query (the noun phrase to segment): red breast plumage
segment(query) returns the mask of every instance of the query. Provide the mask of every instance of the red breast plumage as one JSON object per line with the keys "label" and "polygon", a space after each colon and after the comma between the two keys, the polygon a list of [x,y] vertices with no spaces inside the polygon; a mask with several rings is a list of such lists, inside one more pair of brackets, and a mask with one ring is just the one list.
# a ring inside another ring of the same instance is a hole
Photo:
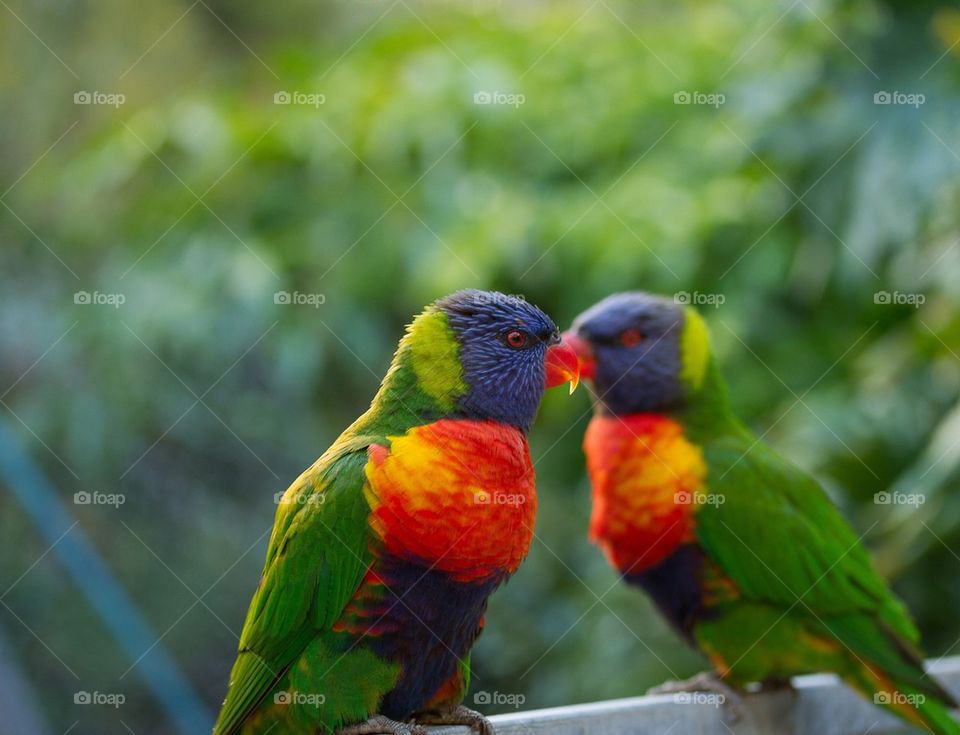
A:
{"label": "red breast plumage", "polygon": [[392,555],[420,560],[458,581],[469,581],[516,571],[527,552],[532,538],[537,503],[532,465],[525,435],[517,429],[490,421],[446,419],[414,429],[400,437],[390,437],[391,447],[371,446],[367,469],[371,527]]}
{"label": "red breast plumage", "polygon": [[611,563],[623,573],[638,573],[659,563],[683,544],[693,540],[695,501],[702,489],[706,473],[706,466],[699,448],[686,439],[681,426],[669,418],[655,414],[636,414],[624,416],[596,415],[590,423],[583,443],[593,490],[593,506],[590,527],[590,539],[601,546]]}

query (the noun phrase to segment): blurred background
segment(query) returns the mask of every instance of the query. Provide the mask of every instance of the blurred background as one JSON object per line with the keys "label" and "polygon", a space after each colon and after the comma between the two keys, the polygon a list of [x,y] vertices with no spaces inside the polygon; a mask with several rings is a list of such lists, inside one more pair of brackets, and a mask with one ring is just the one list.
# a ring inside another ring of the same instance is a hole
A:
{"label": "blurred background", "polygon": [[[701,305],[739,414],[774,447],[820,477],[919,621],[931,657],[960,651],[960,317],[960,9],[942,2],[804,0],[420,2],[153,2],[0,2],[0,295],[0,698],[4,700],[0,731],[74,734],[203,732],[223,697],[244,614],[261,569],[275,498],[368,405],[406,322],[429,301],[463,286],[525,294],[565,327],[579,311],[612,291],[644,288]],[[474,691],[490,694],[487,713],[635,695],[664,679],[689,676],[706,665],[665,628],[638,591],[625,588],[585,536],[590,502],[579,445],[590,407],[583,391],[548,394],[530,439],[542,497],[537,538],[525,566],[494,598],[474,660]]]}

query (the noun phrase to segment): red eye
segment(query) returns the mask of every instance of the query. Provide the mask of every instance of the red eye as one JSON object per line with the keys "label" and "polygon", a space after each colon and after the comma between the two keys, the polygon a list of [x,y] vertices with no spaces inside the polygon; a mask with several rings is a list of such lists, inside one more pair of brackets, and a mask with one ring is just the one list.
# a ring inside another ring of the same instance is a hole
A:
{"label": "red eye", "polygon": [[635,329],[625,329],[620,335],[620,342],[625,347],[631,347],[635,346],[641,342],[643,338],[641,333]]}
{"label": "red eye", "polygon": [[516,349],[521,349],[527,345],[528,339],[528,334],[520,330],[511,330],[506,335],[505,339],[509,347]]}

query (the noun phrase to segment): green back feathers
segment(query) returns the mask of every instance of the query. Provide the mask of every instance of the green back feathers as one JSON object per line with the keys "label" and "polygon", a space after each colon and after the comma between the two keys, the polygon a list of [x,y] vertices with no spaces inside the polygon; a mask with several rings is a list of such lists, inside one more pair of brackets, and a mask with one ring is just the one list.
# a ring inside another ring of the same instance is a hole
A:
{"label": "green back feathers", "polygon": [[[231,673],[228,693],[214,730],[215,735],[233,735],[281,682],[309,644],[333,635],[329,630],[360,583],[370,561],[368,519],[369,508],[363,497],[365,451],[343,437],[288,489],[278,510],[260,583],[252,599],[240,639],[238,657]],[[336,657],[316,662],[319,672],[328,671]],[[365,711],[359,707],[354,716],[363,716]]]}
{"label": "green back feathers", "polygon": [[333,707],[309,712],[293,707],[287,711],[290,718],[311,714],[311,720],[293,724],[307,732],[365,718],[397,678],[396,668],[360,648],[343,653],[331,628],[358,587],[370,562],[368,506],[363,492],[368,445],[389,443],[388,437],[454,412],[460,397],[467,391],[460,360],[458,343],[443,311],[431,305],[413,320],[400,343],[390,367],[369,409],[288,489],[278,510],[261,581],[249,608],[227,697],[215,728],[216,735],[234,735],[250,715],[270,705],[270,694],[280,685],[311,691],[331,692],[349,683],[349,691],[329,697]]}
{"label": "green back feathers", "polygon": [[[702,446],[709,468],[707,483],[711,492],[725,501],[703,506],[697,514],[696,538],[707,557],[729,577],[743,597],[716,619],[720,620],[756,609],[783,610],[776,622],[787,616],[802,621],[803,630],[839,644],[832,667],[812,658],[810,668],[829,668],[852,680],[872,667],[899,690],[921,692],[931,699],[934,709],[952,701],[948,693],[924,674],[916,630],[905,609],[873,567],[866,549],[816,481],[759,441],[739,422],[729,406],[725,384],[710,351],[706,323],[689,307],[681,341],[682,381],[689,392],[687,405],[678,412],[688,437]],[[705,624],[698,635],[707,649],[722,650],[731,645],[729,634]],[[803,649],[806,644],[791,639],[777,655],[796,655],[798,662],[819,651]],[[869,693],[877,687],[877,682],[858,684]],[[763,676],[768,672],[749,671],[745,676]],[[938,731],[954,733],[954,725]],[[937,711],[920,715],[933,719]]]}

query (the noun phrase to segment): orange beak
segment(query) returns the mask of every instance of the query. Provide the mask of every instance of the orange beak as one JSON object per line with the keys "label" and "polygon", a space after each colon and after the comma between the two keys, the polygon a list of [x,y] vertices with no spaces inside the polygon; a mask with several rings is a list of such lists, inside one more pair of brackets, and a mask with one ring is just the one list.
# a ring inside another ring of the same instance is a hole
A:
{"label": "orange beak", "polygon": [[572,394],[579,382],[580,376],[579,360],[576,353],[564,340],[551,346],[547,350],[545,359],[546,387],[551,388],[570,382],[570,393]]}
{"label": "orange beak", "polygon": [[595,376],[596,363],[594,355],[588,342],[571,330],[562,334],[563,343],[569,346],[575,354],[578,360],[579,376],[584,379],[591,379]]}

